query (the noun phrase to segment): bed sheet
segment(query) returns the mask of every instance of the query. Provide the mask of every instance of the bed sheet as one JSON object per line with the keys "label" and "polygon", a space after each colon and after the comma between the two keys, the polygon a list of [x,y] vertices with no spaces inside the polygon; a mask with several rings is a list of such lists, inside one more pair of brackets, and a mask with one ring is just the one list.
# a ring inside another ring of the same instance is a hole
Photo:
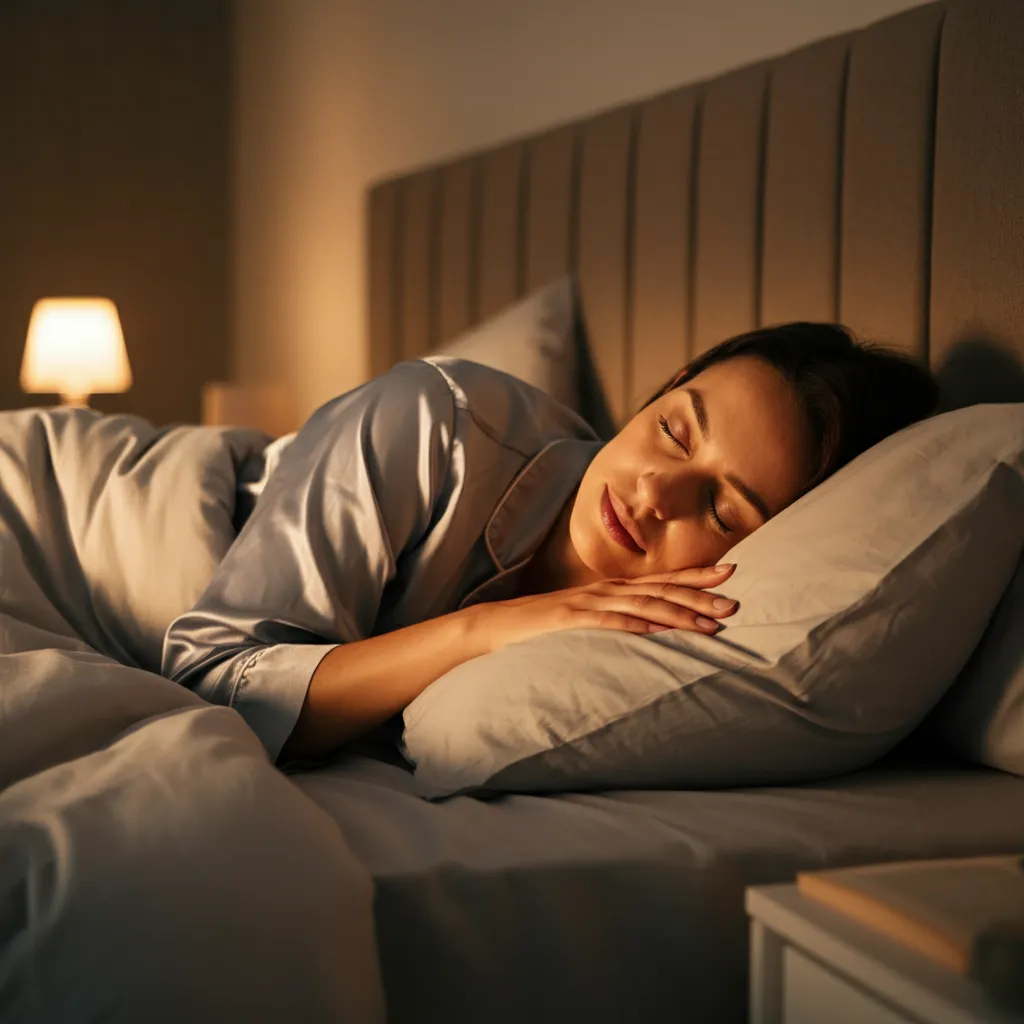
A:
{"label": "bed sheet", "polygon": [[346,843],[376,881],[374,918],[390,1021],[691,1021],[738,1022],[746,1019],[747,927],[742,898],[745,885],[791,881],[797,870],[894,859],[1024,851],[1024,778],[902,750],[865,771],[798,787],[710,791],[635,791],[547,796],[510,795],[487,801],[465,796],[431,804],[414,795],[409,771],[367,756],[349,756],[293,780],[338,823]]}

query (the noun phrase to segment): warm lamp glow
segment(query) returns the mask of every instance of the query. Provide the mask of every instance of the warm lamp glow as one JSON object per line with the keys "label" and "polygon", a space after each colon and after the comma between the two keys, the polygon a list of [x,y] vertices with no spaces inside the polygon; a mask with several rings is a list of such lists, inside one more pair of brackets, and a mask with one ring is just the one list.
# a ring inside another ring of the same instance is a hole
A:
{"label": "warm lamp glow", "polygon": [[116,305],[106,298],[46,298],[36,303],[31,316],[20,378],[22,389],[27,392],[61,393],[65,404],[85,405],[88,395],[101,392],[124,392],[132,385],[132,376]]}

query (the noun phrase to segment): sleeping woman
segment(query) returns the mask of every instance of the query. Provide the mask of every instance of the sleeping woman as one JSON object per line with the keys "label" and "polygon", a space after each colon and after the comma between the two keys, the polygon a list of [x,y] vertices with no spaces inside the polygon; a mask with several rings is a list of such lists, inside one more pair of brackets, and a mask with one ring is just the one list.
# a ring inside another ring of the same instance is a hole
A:
{"label": "sleeping woman", "polygon": [[454,358],[411,361],[321,407],[281,452],[242,529],[196,606],[173,622],[164,641],[163,673],[206,698],[238,709],[277,762],[317,756],[369,732],[401,711],[431,683],[462,662],[537,635],[565,629],[612,629],[644,634],[676,628],[714,634],[737,605],[708,591],[725,588],[733,566],[722,562],[728,550],[861,452],[936,409],[938,386],[925,368],[901,354],[857,341],[838,324],[794,323],[741,334],[703,353],[668,382],[608,443],[602,444],[583,420],[547,395],[502,373]]}

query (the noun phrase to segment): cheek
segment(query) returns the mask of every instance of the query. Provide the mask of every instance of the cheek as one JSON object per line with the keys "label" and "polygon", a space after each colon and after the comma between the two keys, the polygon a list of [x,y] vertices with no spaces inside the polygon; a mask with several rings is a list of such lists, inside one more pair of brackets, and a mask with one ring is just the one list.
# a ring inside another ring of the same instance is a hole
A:
{"label": "cheek", "polygon": [[668,532],[652,566],[648,571],[652,573],[669,572],[717,564],[735,541],[730,537],[721,536],[691,521],[680,521]]}
{"label": "cheek", "polygon": [[623,576],[623,570],[615,560],[615,554],[605,535],[599,516],[600,488],[581,486],[570,517],[569,530],[570,542],[578,558],[590,570],[605,578]]}

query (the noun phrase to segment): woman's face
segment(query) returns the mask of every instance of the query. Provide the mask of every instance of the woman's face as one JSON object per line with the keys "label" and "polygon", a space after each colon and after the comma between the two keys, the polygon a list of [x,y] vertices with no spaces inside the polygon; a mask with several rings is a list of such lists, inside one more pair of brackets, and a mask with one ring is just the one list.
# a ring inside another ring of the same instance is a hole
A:
{"label": "woman's face", "polygon": [[755,357],[743,356],[717,363],[641,410],[596,456],[584,476],[572,508],[568,532],[575,555],[600,578],[632,577],[718,563],[729,549],[797,498],[807,479],[812,448],[804,416],[786,379],[771,365]]}

